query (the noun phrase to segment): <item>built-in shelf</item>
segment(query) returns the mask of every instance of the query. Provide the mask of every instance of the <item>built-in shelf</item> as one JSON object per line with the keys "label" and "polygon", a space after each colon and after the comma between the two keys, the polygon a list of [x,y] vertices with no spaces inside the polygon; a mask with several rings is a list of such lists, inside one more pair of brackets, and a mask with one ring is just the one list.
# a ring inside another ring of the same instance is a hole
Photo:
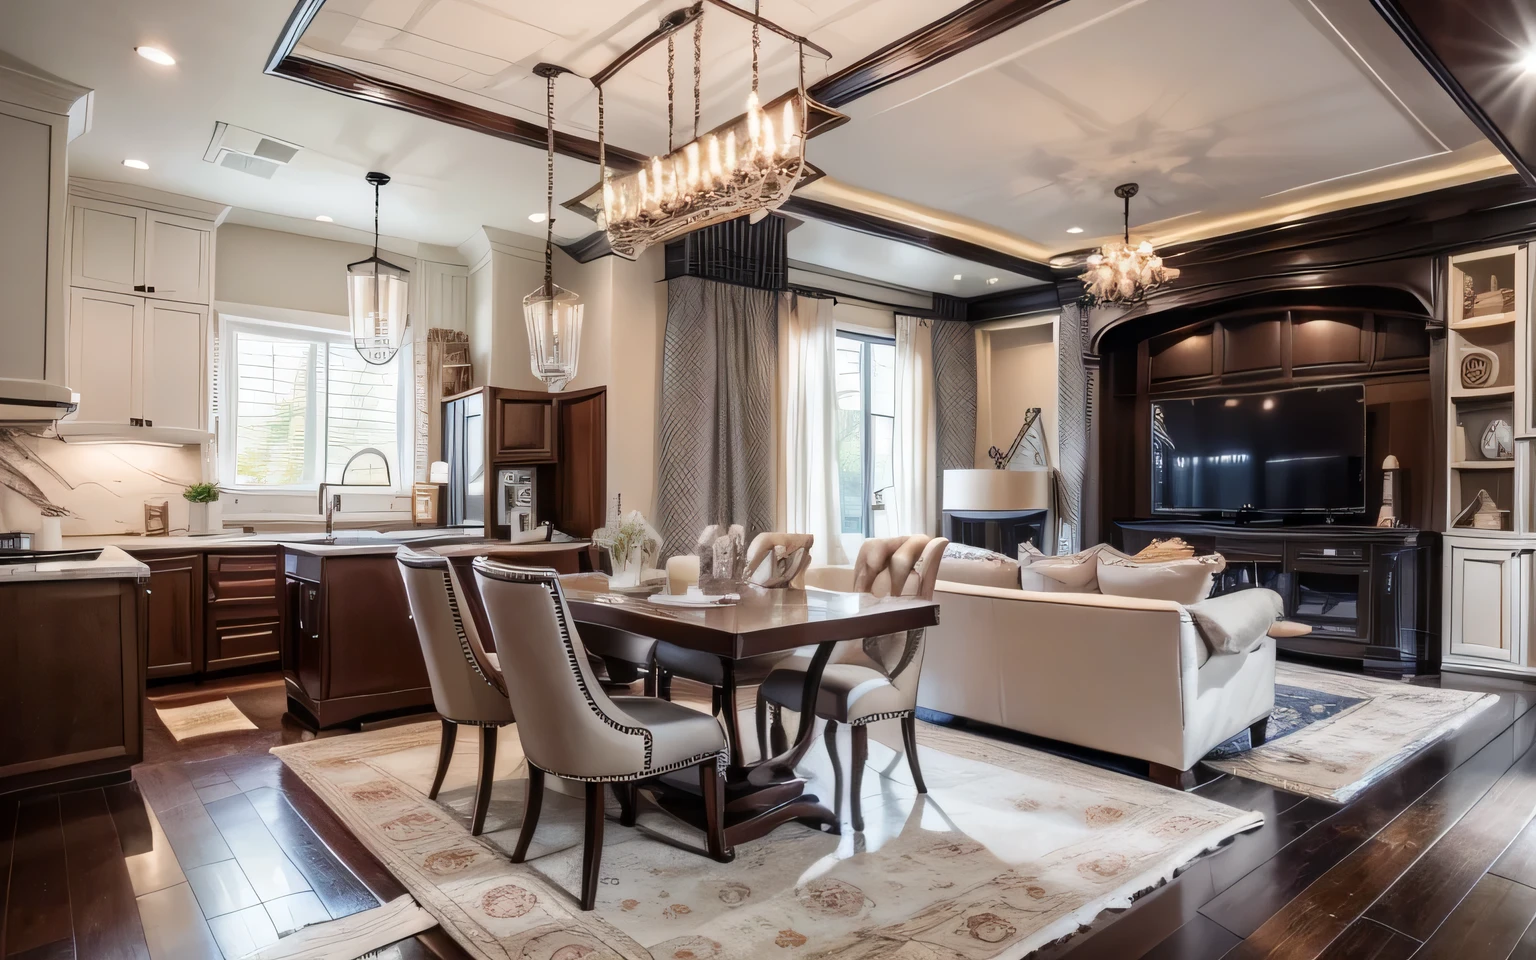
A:
{"label": "built-in shelf", "polygon": [[1457,461],[1450,464],[1454,469],[1467,470],[1484,470],[1513,469],[1515,464],[1513,458],[1504,460],[1491,460]]}
{"label": "built-in shelf", "polygon": [[1516,386],[1512,385],[1480,388],[1453,387],[1451,395],[1453,399],[1477,399],[1495,397],[1505,397],[1514,396]]}
{"label": "built-in shelf", "polygon": [[1451,325],[1452,329],[1470,329],[1492,327],[1514,323],[1517,315],[1514,311],[1509,312],[1473,317],[1453,321]]}

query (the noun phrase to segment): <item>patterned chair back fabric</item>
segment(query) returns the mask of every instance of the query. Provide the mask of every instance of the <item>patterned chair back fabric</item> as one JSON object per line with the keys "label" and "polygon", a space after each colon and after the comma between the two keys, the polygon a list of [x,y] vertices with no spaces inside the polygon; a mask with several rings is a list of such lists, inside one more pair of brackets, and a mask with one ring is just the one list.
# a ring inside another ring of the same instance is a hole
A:
{"label": "patterned chair back fabric", "polygon": [[[862,645],[865,656],[872,660],[895,688],[910,695],[911,704],[915,707],[917,690],[925,649],[925,630],[918,629],[866,639]],[[904,582],[906,595],[931,601],[943,552],[950,542],[946,539],[915,535],[892,556],[893,582],[899,576]]]}
{"label": "patterned chair back fabric", "polygon": [[513,722],[511,707],[502,686],[504,679],[484,650],[469,612],[462,604],[446,557],[413,551],[403,546],[396,556],[431,685],[435,707],[442,716],[458,723],[503,725]]}
{"label": "patterned chair back fabric", "polygon": [[472,564],[500,657],[518,666],[507,674],[507,694],[519,719],[518,732],[527,760],[546,772],[571,779],[621,779],[649,769],[653,734],[619,709],[600,687],[569,611],[557,574],[553,569],[516,567],[480,556]]}

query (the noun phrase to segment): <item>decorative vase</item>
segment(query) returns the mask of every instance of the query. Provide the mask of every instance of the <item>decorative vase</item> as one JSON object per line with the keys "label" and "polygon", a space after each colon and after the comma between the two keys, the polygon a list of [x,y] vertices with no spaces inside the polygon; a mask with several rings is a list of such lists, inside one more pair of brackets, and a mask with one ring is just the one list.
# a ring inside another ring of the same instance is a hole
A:
{"label": "decorative vase", "polygon": [[631,549],[621,565],[615,564],[610,581],[610,588],[625,588],[636,587],[640,585],[644,564],[644,544],[635,546]]}
{"label": "decorative vase", "polygon": [[206,502],[188,502],[188,535],[204,535],[212,532],[210,521],[210,508],[214,505]]}
{"label": "decorative vase", "polygon": [[63,550],[61,518],[56,516],[43,516],[33,549],[47,551]]}

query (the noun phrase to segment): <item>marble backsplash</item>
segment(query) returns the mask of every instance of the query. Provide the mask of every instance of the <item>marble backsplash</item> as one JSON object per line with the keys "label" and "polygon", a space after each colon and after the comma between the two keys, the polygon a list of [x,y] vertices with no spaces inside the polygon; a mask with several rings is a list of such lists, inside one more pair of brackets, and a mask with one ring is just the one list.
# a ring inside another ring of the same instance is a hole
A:
{"label": "marble backsplash", "polygon": [[[145,501],[167,501],[171,533],[185,532],[188,522],[188,505],[181,495],[183,488],[203,477],[202,448],[196,445],[168,446],[134,443],[74,443],[22,434],[15,439],[62,478],[62,483],[43,467],[0,449],[7,465],[30,479],[52,503],[70,511],[61,521],[64,536],[143,534]],[[41,509],[20,494],[0,485],[0,531],[34,532],[41,526]]]}

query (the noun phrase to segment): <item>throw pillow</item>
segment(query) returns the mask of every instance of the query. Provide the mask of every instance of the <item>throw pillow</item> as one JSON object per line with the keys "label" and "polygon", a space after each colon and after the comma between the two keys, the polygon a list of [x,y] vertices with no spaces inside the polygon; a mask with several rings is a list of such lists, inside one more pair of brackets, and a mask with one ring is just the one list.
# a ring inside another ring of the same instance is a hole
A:
{"label": "throw pillow", "polygon": [[[1019,585],[1019,563],[1005,555],[972,546],[951,543],[945,549],[940,565],[938,579],[981,586],[1017,589]],[[915,581],[916,577],[911,575],[908,581]]]}
{"label": "throw pillow", "polygon": [[1265,638],[1270,627],[1283,613],[1283,600],[1277,592],[1263,588],[1249,588],[1189,604],[1187,608],[1197,628],[1214,654],[1234,654],[1248,651]]}
{"label": "throw pillow", "polygon": [[[1074,554],[1049,556],[1030,554],[1030,562],[1020,568],[1020,587],[1025,590],[1046,592],[1099,593],[1098,570],[1099,557],[1123,557],[1127,555],[1105,544],[1099,544]],[[1026,548],[1020,547],[1021,563]]]}
{"label": "throw pillow", "polygon": [[1097,567],[1098,586],[1101,592],[1107,595],[1166,600],[1188,605],[1203,600],[1211,593],[1214,575],[1225,569],[1225,560],[1218,553],[1207,556],[1161,562],[1143,563],[1130,558],[1100,556]]}
{"label": "throw pillow", "polygon": [[1193,558],[1195,554],[1195,548],[1177,536],[1166,540],[1153,539],[1149,545],[1134,555],[1133,559],[1145,562],[1153,562]]}

